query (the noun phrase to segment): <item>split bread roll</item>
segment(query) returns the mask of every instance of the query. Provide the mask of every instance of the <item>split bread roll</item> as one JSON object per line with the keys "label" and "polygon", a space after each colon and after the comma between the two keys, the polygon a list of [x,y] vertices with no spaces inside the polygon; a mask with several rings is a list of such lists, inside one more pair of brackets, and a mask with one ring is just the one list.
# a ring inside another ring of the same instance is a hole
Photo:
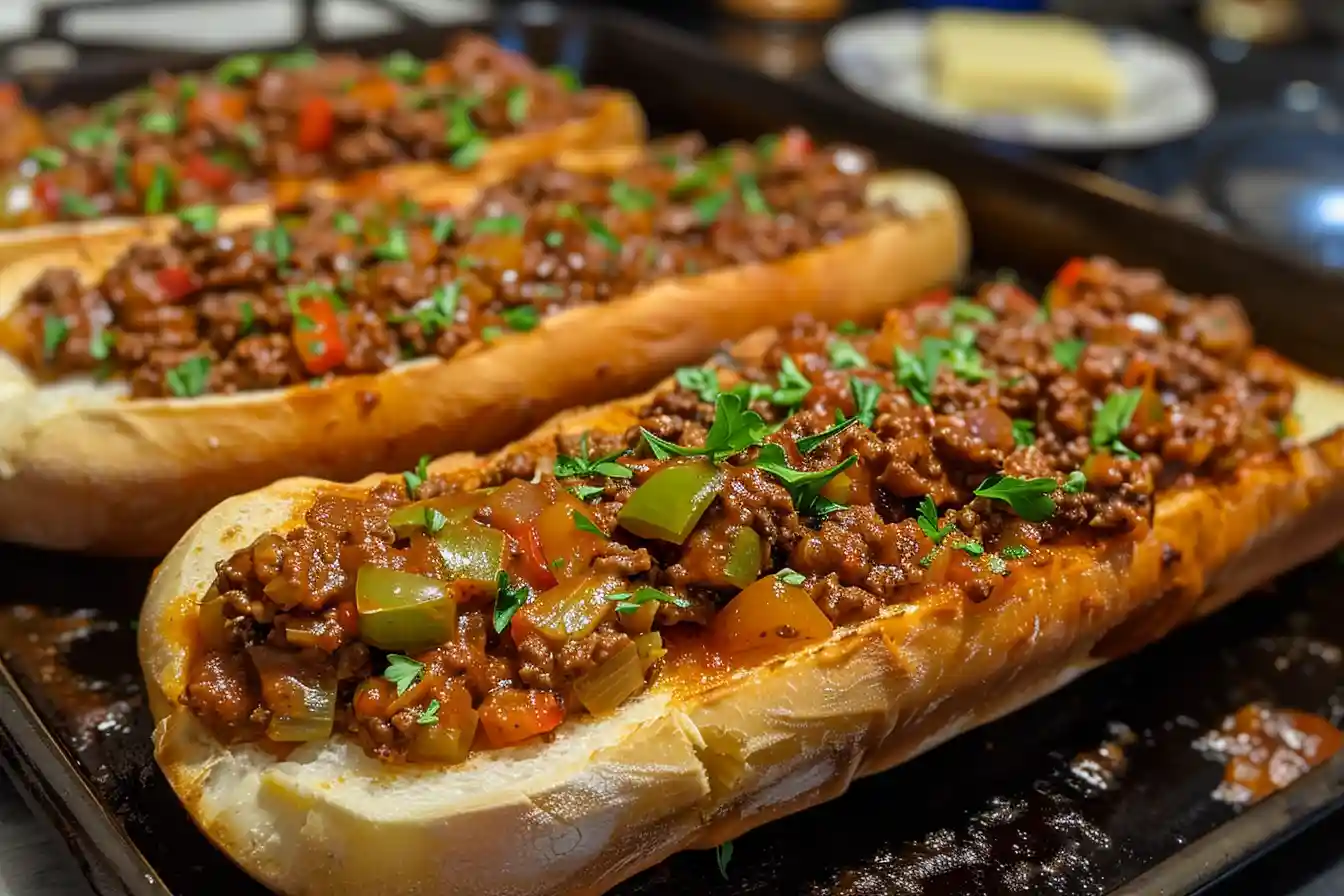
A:
{"label": "split bread roll", "polygon": [[[898,213],[857,237],[791,256],[777,263],[746,265],[656,281],[633,294],[545,316],[535,328],[488,343],[472,342],[446,361],[431,357],[404,362],[381,374],[341,376],[285,389],[183,398],[127,398],[124,382],[73,378],[42,384],[0,351],[0,539],[53,548],[148,556],[163,554],[201,513],[224,498],[300,472],[346,481],[372,470],[410,466],[423,454],[495,448],[567,407],[586,405],[648,387],[679,365],[697,362],[730,340],[806,311],[829,321],[876,319],[885,308],[957,277],[968,254],[968,226],[959,200],[949,183],[925,172],[880,174],[870,185],[870,201],[892,200]],[[120,234],[52,248],[6,270],[0,288],[0,319],[42,268],[59,263],[94,278],[125,247]],[[621,171],[622,152],[609,150],[603,163]],[[594,156],[579,156],[575,166],[592,165]]]}
{"label": "split bread roll", "polygon": [[[437,162],[411,162],[363,172],[344,182],[319,181],[307,186],[316,195],[344,198],[373,194],[391,195],[409,194],[431,201],[451,202],[472,196],[480,187],[506,179],[527,165],[567,156],[581,166],[584,154],[591,153],[600,160],[607,151],[621,152],[641,145],[646,137],[646,121],[635,97],[620,91],[599,88],[602,97],[593,115],[572,121],[551,130],[502,138],[492,142],[478,163],[467,172]],[[172,213],[138,218],[108,217],[85,221],[53,223],[0,231],[0,273],[13,264],[29,264],[35,256],[44,256],[52,250],[78,253],[85,242],[95,242],[96,250],[116,253],[139,241],[164,239],[177,225],[178,217]],[[226,229],[270,222],[275,203],[264,201],[225,206],[220,209],[219,222]]]}
{"label": "split bread roll", "polygon": [[979,112],[1023,114],[1063,110],[1101,117],[1113,116],[1124,103],[1123,72],[1111,55],[1103,36],[1089,24],[1062,16],[1011,14],[964,10],[940,10],[930,15],[924,50],[933,91],[946,104]]}
{"label": "split bread roll", "polygon": [[[926,586],[917,597],[767,661],[714,673],[674,664],[645,691],[608,715],[567,720],[547,742],[479,752],[453,767],[383,763],[343,736],[300,745],[286,756],[247,742],[224,746],[182,702],[193,662],[201,656],[195,619],[222,560],[266,533],[298,527],[319,491],[355,496],[380,478],[348,486],[294,478],[227,501],[199,520],[160,566],[150,586],[139,629],[140,654],[154,716],[156,759],[203,833],[250,874],[285,896],[377,892],[381,894],[598,894],[681,849],[713,847],[764,823],[841,795],[853,779],[887,769],[1054,690],[1120,651],[1155,639],[1176,625],[1211,612],[1271,577],[1335,547],[1344,532],[1344,386],[1297,370],[1299,438],[1293,448],[1243,465],[1229,478],[1159,491],[1150,528],[1134,538],[1067,539],[1047,547],[1049,561],[1012,575],[1015,584],[976,603],[957,587]],[[560,435],[625,432],[640,422],[646,396],[558,417],[502,454],[532,456],[548,470]],[[471,489],[496,459],[456,454],[433,463],[429,470]],[[767,332],[744,341],[734,354],[744,368],[759,361],[776,337]]]}

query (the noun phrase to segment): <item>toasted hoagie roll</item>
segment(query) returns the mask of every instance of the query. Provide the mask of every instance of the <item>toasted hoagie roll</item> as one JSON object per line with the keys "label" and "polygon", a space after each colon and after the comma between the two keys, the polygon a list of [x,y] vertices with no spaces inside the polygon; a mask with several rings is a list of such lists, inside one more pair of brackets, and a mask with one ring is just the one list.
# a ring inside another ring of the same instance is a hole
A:
{"label": "toasted hoagie roll", "polygon": [[1033,699],[1339,543],[1344,523],[1344,390],[1255,347],[1237,303],[1180,296],[1155,277],[1098,261],[1071,263],[1052,284],[1047,310],[1010,284],[989,284],[974,301],[957,299],[889,312],[876,334],[806,322],[749,337],[719,366],[685,369],[647,395],[561,416],[495,456],[452,455],[401,475],[344,485],[294,478],[224,502],[197,523],[157,569],[142,612],[138,647],[152,705],[156,759],[202,832],[253,876],[280,894],[597,894],[680,849],[714,846],[763,823],[841,794],[852,779],[888,768]]}
{"label": "toasted hoagie roll", "polygon": [[0,91],[0,263],[46,247],[52,238],[117,232],[127,239],[165,233],[173,226],[172,211],[206,204],[220,207],[225,225],[256,223],[276,201],[287,203],[298,188],[316,188],[330,194],[458,189],[499,180],[525,165],[548,159],[561,152],[640,144],[646,132],[642,112],[629,94],[600,88],[582,89],[567,70],[546,70],[480,35],[466,35],[454,41],[439,59],[421,60],[401,50],[381,60],[307,51],[230,56],[209,72],[156,73],[149,84],[93,106],[64,107],[44,116],[21,105],[16,90]]}
{"label": "toasted hoagie roll", "polygon": [[645,389],[679,365],[698,362],[727,341],[807,311],[828,320],[874,320],[888,307],[956,276],[967,254],[966,218],[950,185],[919,172],[879,174],[865,154],[850,148],[815,149],[796,131],[783,139],[709,150],[690,138],[600,171],[544,164],[482,191],[471,203],[444,210],[413,201],[318,202],[269,226],[219,231],[208,216],[190,215],[167,243],[137,244],[104,267],[67,252],[68,268],[15,273],[0,288],[0,347],[11,360],[0,376],[0,538],[53,547],[150,555],[163,553],[196,517],[223,498],[299,472],[349,481],[373,470],[411,465],[421,454],[496,448],[561,410]]}

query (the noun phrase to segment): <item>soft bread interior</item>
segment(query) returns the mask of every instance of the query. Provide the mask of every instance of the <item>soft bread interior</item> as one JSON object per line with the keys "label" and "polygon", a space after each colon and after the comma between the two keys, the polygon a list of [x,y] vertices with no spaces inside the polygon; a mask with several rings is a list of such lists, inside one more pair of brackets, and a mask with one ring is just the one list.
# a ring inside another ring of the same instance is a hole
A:
{"label": "soft bread interior", "polygon": [[[1107,634],[1179,597],[1180,621],[1212,610],[1268,577],[1333,546],[1344,527],[1344,387],[1313,377],[1297,409],[1308,432],[1329,434],[1281,461],[1244,470],[1234,483],[1162,495],[1152,535],[1133,545],[1064,551],[996,603],[969,605],[957,591],[935,592],[793,654],[706,685],[669,671],[650,691],[609,717],[566,723],[554,742],[479,754],[453,768],[387,767],[341,739],[301,748],[283,760],[252,746],[222,748],[178,703],[190,659],[194,607],[213,577],[213,562],[267,530],[296,524],[319,482],[294,479],[227,501],[200,521],[159,567],[140,624],[141,655],[158,724],[155,735],[159,762],[202,830],[253,875],[281,893],[596,894],[681,848],[712,845],[772,819],[841,794],[852,778],[882,770],[1055,689],[1100,662],[1098,650]],[[628,426],[642,399],[561,416],[514,448],[544,453],[556,432]],[[485,461],[459,454],[437,461],[434,470],[471,482]],[[1177,547],[1180,560],[1164,564],[1165,545]]]}
{"label": "soft bread interior", "polygon": [[[873,197],[895,201],[906,215],[856,238],[767,264],[724,269],[654,283],[614,302],[579,307],[547,317],[535,330],[506,337],[488,347],[474,343],[449,360],[419,359],[374,376],[339,377],[324,383],[225,396],[126,401],[123,385],[76,378],[41,387],[11,360],[0,360],[0,538],[57,548],[143,555],[163,553],[198,515],[225,497],[301,472],[337,480],[353,479],[372,469],[406,468],[421,455],[455,449],[488,450],[520,435],[560,410],[640,391],[679,365],[699,362],[724,342],[805,312],[829,320],[874,320],[889,306],[957,276],[968,254],[969,231],[958,196],[945,180],[923,172],[893,172],[874,181]],[[0,303],[14,301],[14,295],[0,290]],[[86,265],[79,270],[90,276],[100,269]]]}

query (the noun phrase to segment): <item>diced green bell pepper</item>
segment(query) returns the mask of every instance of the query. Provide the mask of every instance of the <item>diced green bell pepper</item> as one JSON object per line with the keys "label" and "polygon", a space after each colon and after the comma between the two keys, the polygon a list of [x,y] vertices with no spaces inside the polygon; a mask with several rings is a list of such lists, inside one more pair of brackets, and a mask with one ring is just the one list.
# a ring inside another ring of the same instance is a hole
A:
{"label": "diced green bell pepper", "polygon": [[448,593],[446,583],[432,578],[366,564],[358,570],[356,581],[356,603],[360,624],[361,639],[372,646],[388,651],[415,652],[447,643],[455,636],[457,615],[456,602]]}
{"label": "diced green bell pepper", "polygon": [[714,500],[723,481],[723,473],[707,460],[701,459],[667,466],[658,471],[635,490],[618,515],[618,525],[637,536],[680,544],[684,542]]}
{"label": "diced green bell pepper", "polygon": [[468,583],[482,594],[495,595],[497,588],[497,577],[504,564],[506,545],[504,533],[471,520],[464,520],[443,528],[435,537],[443,559],[445,572],[450,580]]}
{"label": "diced green bell pepper", "polygon": [[744,589],[759,579],[762,562],[762,545],[761,538],[755,530],[750,528],[742,528],[737,530],[731,541],[727,558],[723,566],[723,577],[730,583],[740,589]]}

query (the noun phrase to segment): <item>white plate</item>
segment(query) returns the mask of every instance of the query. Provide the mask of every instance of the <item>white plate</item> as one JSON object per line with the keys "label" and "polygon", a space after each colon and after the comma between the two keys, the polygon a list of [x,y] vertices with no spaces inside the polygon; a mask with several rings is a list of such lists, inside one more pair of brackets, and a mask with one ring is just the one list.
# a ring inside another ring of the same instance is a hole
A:
{"label": "white plate", "polygon": [[948,106],[937,99],[928,86],[924,61],[926,15],[911,11],[895,11],[857,18],[833,29],[826,41],[826,59],[835,75],[850,88],[869,99],[894,110],[944,126],[1001,141],[1060,150],[1108,150],[1149,145],[1169,141],[1201,129],[1212,117],[1216,102],[1203,65],[1193,54],[1170,42],[1133,30],[1106,31],[1107,42],[1124,78],[1126,93],[1123,109],[1109,120],[1057,112],[1023,115],[985,114]]}

